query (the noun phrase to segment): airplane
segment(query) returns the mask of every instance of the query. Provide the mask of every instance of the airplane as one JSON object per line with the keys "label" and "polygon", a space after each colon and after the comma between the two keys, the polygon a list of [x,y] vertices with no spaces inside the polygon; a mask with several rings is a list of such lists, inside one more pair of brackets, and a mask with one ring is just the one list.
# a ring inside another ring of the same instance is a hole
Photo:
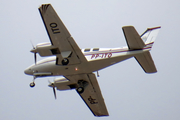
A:
{"label": "airplane", "polygon": [[[24,71],[25,74],[33,76],[33,82],[29,84],[31,88],[35,86],[35,79],[39,77],[54,76],[63,76],[63,78],[57,78],[48,85],[53,88],[55,99],[56,97],[56,93],[55,89],[60,90],[68,90],[75,89],[85,103],[94,115],[95,116],[109,116],[98,82],[96,78],[95,71],[99,76],[98,71],[102,69],[120,62],[128,59],[134,57],[146,73],[153,73],[157,72],[154,62],[149,51],[150,51],[153,45],[157,35],[161,27],[148,28],[142,35],[139,35],[135,28],[132,26],[126,26],[122,27],[123,32],[127,43],[127,47],[111,48],[94,48],[80,49],[71,35],[55,11],[51,4],[43,4],[39,7],[39,11],[48,34],[51,43],[41,43],[36,45],[31,51],[34,55],[35,63],[29,67]],[[46,58],[37,62],[36,54],[38,53],[42,57],[46,56]]]}

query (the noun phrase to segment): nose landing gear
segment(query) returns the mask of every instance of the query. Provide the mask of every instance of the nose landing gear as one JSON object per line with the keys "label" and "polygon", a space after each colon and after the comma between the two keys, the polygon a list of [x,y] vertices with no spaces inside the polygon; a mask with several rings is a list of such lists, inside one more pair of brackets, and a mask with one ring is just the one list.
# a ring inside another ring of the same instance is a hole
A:
{"label": "nose landing gear", "polygon": [[32,89],[35,85],[35,83],[33,82],[32,83],[31,81],[30,86]]}
{"label": "nose landing gear", "polygon": [[33,80],[34,81],[30,83],[30,87],[33,88],[35,86],[35,82],[34,82],[36,78],[36,76],[34,76]]}

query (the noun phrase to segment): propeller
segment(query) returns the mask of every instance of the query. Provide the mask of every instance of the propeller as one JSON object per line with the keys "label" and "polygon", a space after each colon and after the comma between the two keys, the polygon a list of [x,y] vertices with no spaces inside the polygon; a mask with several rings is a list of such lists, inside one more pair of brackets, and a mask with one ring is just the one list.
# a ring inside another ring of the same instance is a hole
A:
{"label": "propeller", "polygon": [[37,52],[34,53],[34,59],[36,65],[37,59],[37,55],[36,54]]}
{"label": "propeller", "polygon": [[34,53],[34,60],[36,65],[37,59],[37,57],[36,52],[37,54],[36,49],[33,44],[31,40],[31,43],[33,48],[30,52]]}
{"label": "propeller", "polygon": [[56,92],[54,83],[53,83],[49,81],[50,84],[48,85],[51,87],[53,87],[53,91],[55,99],[58,98],[56,96]]}
{"label": "propeller", "polygon": [[55,99],[58,98],[56,96],[56,92],[55,87],[53,84],[54,88],[53,86],[53,91]]}

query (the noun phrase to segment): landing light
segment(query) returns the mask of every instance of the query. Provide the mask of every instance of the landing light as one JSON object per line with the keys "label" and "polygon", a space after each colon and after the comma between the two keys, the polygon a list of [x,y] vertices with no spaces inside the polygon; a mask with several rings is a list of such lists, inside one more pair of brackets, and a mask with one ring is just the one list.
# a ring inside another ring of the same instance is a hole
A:
{"label": "landing light", "polygon": [[75,70],[77,71],[78,69],[76,66]]}

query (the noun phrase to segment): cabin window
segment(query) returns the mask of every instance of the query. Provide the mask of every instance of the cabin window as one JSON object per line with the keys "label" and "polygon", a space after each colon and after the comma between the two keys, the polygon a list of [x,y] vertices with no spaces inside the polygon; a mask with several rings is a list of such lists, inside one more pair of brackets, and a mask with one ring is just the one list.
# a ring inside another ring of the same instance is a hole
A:
{"label": "cabin window", "polygon": [[94,48],[93,51],[99,51],[99,48]]}
{"label": "cabin window", "polygon": [[89,52],[90,50],[90,48],[88,48],[83,51],[85,52]]}

